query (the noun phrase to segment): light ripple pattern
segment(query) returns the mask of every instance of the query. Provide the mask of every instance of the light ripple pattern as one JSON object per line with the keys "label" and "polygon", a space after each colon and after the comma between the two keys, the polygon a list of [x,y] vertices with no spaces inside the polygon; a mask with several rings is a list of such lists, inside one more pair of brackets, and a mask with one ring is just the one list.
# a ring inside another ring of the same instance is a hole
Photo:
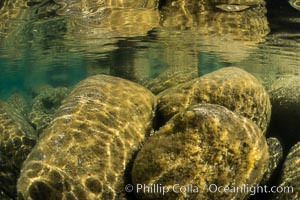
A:
{"label": "light ripple pattern", "polygon": [[[149,138],[135,159],[132,171],[132,178],[134,185],[141,184],[144,188],[136,192],[139,199],[155,200],[159,199],[170,200],[181,200],[185,199],[194,200],[219,200],[233,199],[240,200],[245,199],[248,195],[249,191],[239,192],[229,192],[224,191],[212,192],[209,188],[212,183],[218,186],[239,187],[243,185],[254,186],[259,183],[268,165],[268,153],[266,139],[261,133],[260,129],[251,121],[233,112],[222,106],[211,104],[198,104],[190,107],[174,116],[167,124],[157,131],[154,135]],[[170,189],[167,193],[159,192],[148,192],[145,186],[149,187],[153,187],[153,185],[172,188],[176,183],[179,186],[187,186],[191,185],[193,189],[197,188],[194,192],[190,189],[178,191]]]}
{"label": "light ripple pattern", "polygon": [[37,135],[33,129],[18,110],[10,105],[4,102],[0,102],[0,193],[3,193],[12,198],[15,198],[16,194],[16,184],[20,171],[23,162],[34,146],[37,139]]}
{"label": "light ripple pattern", "polygon": [[156,101],[155,96],[148,90],[132,82],[119,78],[103,75],[96,75],[88,78],[77,84],[73,90],[58,110],[56,116],[45,131],[42,134],[39,142],[27,159],[23,167],[21,176],[18,181],[18,193],[20,199],[125,199],[124,182],[124,171],[131,158],[133,153],[139,149],[147,133],[151,131],[152,123]]}
{"label": "light ripple pattern", "polygon": [[192,105],[199,103],[209,103],[222,105],[238,114],[239,114],[250,119],[261,128],[262,132],[265,133],[270,120],[271,112],[271,105],[269,95],[259,81],[253,76],[244,70],[234,67],[226,67],[185,83],[183,83],[168,89],[158,94],[158,109],[161,115],[166,121],[179,112]]}

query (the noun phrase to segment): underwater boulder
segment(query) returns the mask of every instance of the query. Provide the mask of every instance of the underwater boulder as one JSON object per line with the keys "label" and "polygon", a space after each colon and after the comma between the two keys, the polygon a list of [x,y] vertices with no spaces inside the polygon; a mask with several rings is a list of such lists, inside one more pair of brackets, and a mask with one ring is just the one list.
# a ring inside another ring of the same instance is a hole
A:
{"label": "underwater boulder", "polygon": [[27,100],[26,101],[25,97],[18,93],[14,93],[8,98],[7,103],[12,107],[26,119],[28,118],[29,108],[29,106]]}
{"label": "underwater boulder", "polygon": [[144,81],[143,85],[150,90],[155,94],[157,94],[167,89],[177,85],[194,79],[198,77],[198,72],[197,67],[184,67],[186,66],[178,67],[174,67],[170,66],[168,69],[163,72],[158,76],[156,78],[145,81]]}
{"label": "underwater boulder", "polygon": [[267,170],[264,175],[263,180],[262,178],[261,184],[266,184],[270,179],[274,172],[275,171],[282,160],[283,158],[283,150],[282,146],[280,142],[277,138],[271,137],[269,138],[267,138],[267,142],[269,155],[269,162]]}
{"label": "underwater boulder", "polygon": [[[161,63],[162,68],[157,68],[156,76],[151,76],[153,77],[147,79],[143,82],[140,83],[150,90],[155,94],[158,94],[164,90],[176,85],[186,82],[198,77],[198,59],[197,54],[199,53],[196,48],[186,48],[197,44],[198,37],[185,32],[182,33],[178,31],[174,30],[170,30],[162,28],[155,28],[154,30],[157,37],[158,43],[154,53],[153,51],[151,57],[155,56],[155,59]],[[154,66],[151,71],[155,71]]]}
{"label": "underwater boulder", "polygon": [[300,197],[300,142],[299,142],[291,148],[284,163],[279,186],[282,190],[282,192],[280,193],[276,193],[273,195],[273,199],[279,200],[283,199],[294,200],[298,200]]}
{"label": "underwater boulder", "polygon": [[17,184],[19,199],[100,199],[104,200],[119,199],[125,199],[124,182],[125,168],[131,159],[134,152],[138,150],[143,142],[146,136],[152,129],[152,120],[156,103],[156,97],[148,90],[132,82],[123,79],[105,75],[96,75],[88,78],[77,84],[57,111],[56,116],[49,126],[42,133],[38,143],[23,165],[22,172]]}
{"label": "underwater boulder", "polygon": [[250,120],[239,115],[222,106],[213,104],[198,104],[192,106],[176,115],[164,126],[149,138],[138,154],[134,162],[132,170],[132,178],[133,184],[136,188],[136,193],[139,199],[193,199],[197,200],[204,199],[243,199],[248,195],[247,192],[225,192],[227,191],[213,192],[216,186],[224,187],[227,186],[231,188],[240,187],[244,185],[253,186],[259,183],[268,165],[268,152],[266,140],[260,129]]}
{"label": "underwater boulder", "polygon": [[226,107],[234,112],[250,119],[265,133],[270,120],[271,110],[271,106],[268,94],[267,93],[264,88],[254,76],[243,70],[235,67],[226,67],[188,82],[170,88],[158,94],[158,110],[164,121],[168,120],[177,113],[180,112],[190,106],[199,103],[205,103],[218,104]]}
{"label": "underwater boulder", "polygon": [[65,99],[69,92],[67,88],[63,87],[54,88],[50,87],[49,87],[39,93],[32,101],[32,106],[31,110],[29,114],[29,121],[31,123],[40,135],[43,131],[48,125],[52,120],[55,112],[59,106],[60,106],[62,101]]}
{"label": "underwater boulder", "polygon": [[0,193],[9,197],[14,198],[16,197],[16,185],[18,177],[20,173],[21,166],[23,162],[31,151],[35,144],[37,139],[37,136],[35,132],[28,122],[24,118],[24,116],[8,104],[0,101]]}
{"label": "underwater boulder", "polygon": [[270,128],[275,135],[281,138],[284,142],[286,148],[290,148],[294,144],[300,140],[300,126],[299,122],[300,120],[300,77],[291,75],[289,76],[284,76],[276,80],[270,87],[268,91],[270,95],[270,98],[272,106],[272,114],[271,119]]}

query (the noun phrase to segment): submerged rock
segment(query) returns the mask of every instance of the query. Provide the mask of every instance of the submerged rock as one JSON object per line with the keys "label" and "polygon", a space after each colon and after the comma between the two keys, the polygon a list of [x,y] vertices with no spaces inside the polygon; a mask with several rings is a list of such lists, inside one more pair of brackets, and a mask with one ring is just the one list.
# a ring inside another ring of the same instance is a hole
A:
{"label": "submerged rock", "polygon": [[37,130],[38,134],[41,134],[42,132],[48,125],[52,120],[55,112],[57,108],[61,105],[61,102],[65,99],[68,94],[69,93],[67,88],[63,87],[58,87],[60,88],[46,88],[48,89],[42,91],[33,99],[32,104],[31,112],[29,114],[29,120],[36,130]]}
{"label": "submerged rock", "polygon": [[268,150],[269,154],[269,162],[267,170],[265,173],[263,178],[261,184],[265,184],[269,181],[271,176],[272,176],[274,171],[282,160],[283,158],[283,150],[282,146],[280,142],[277,138],[272,137],[267,139]]}
{"label": "submerged rock", "polygon": [[27,119],[29,110],[29,106],[27,101],[26,100],[21,94],[15,93],[13,94],[8,98],[7,103],[11,105],[11,107],[12,107],[18,112],[22,115],[23,115],[25,119]]}
{"label": "submerged rock", "polygon": [[[300,117],[300,76],[284,76],[275,81],[270,87],[269,92],[272,105],[272,115],[270,127],[276,136],[281,137],[284,142],[288,148],[292,146],[296,142],[300,140],[300,123],[299,125]],[[283,135],[279,133],[285,133]]]}
{"label": "submerged rock", "polygon": [[55,118],[43,133],[40,138],[39,142],[27,159],[23,166],[22,172],[17,185],[20,199],[110,199],[125,199],[124,182],[124,171],[134,152],[138,150],[146,135],[151,129],[152,122],[156,101],[155,96],[148,90],[132,82],[119,78],[103,75],[96,75],[88,78],[77,84],[73,90],[58,110]]}
{"label": "submerged rock", "polygon": [[17,179],[19,175],[22,163],[35,145],[37,137],[34,130],[17,110],[15,110],[9,105],[3,102],[0,102],[0,190],[1,194],[15,198],[16,196],[16,187]]}
{"label": "submerged rock", "polygon": [[273,195],[274,199],[278,199],[279,200],[283,199],[294,200],[298,200],[300,197],[300,142],[297,143],[297,144],[292,147],[284,163],[284,164],[281,176],[281,180],[279,186],[279,187],[283,189],[284,191],[280,193],[277,193]]}
{"label": "submerged rock", "polygon": [[183,67],[171,67],[154,79],[150,80],[144,82],[143,85],[149,89],[155,94],[157,94],[171,87],[194,79],[198,77],[198,72],[196,67],[190,67],[192,66],[187,67],[181,66]]}
{"label": "submerged rock", "polygon": [[[134,162],[132,172],[132,179],[134,185],[140,184],[144,187],[164,187],[169,190],[167,193],[159,192],[143,192],[143,190],[136,191],[137,195],[140,199],[216,199],[243,199],[247,196],[247,192],[211,192],[209,188],[214,184],[217,186],[242,187],[246,183],[249,187],[259,183],[268,165],[268,153],[266,140],[261,131],[253,122],[233,112],[222,106],[210,104],[199,104],[192,106],[176,115],[163,127],[147,140],[147,142],[138,154]],[[178,192],[181,186],[190,188],[185,188],[187,192]],[[171,187],[177,184],[175,188]]]}
{"label": "submerged rock", "polygon": [[166,121],[174,115],[192,105],[199,103],[209,103],[222,105],[238,114],[240,114],[250,119],[260,127],[264,134],[265,133],[270,119],[271,111],[271,106],[268,94],[267,93],[264,88],[254,76],[241,69],[233,67],[230,67],[221,69],[188,82],[173,87],[164,91],[158,95],[159,99],[158,108],[160,114],[163,118]]}

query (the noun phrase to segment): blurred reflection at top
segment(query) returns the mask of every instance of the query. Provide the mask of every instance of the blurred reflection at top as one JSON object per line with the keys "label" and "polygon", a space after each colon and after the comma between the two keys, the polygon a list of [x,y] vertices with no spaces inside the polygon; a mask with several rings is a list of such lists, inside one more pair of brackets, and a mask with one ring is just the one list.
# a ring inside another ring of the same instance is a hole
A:
{"label": "blurred reflection at top", "polygon": [[[141,36],[145,36],[149,30],[158,25],[159,19],[159,14],[157,8],[156,0],[148,1],[142,0],[128,1],[124,2],[120,0],[80,1],[81,0],[55,0],[54,2],[49,0],[42,1],[36,0],[27,2],[18,0],[17,2],[6,0],[1,9],[1,14],[0,31],[7,44],[13,44],[10,46],[18,46],[19,41],[35,42],[40,38],[48,41],[54,38],[67,39],[58,41],[71,48],[71,51],[78,51],[95,52],[99,53],[103,52],[110,51],[116,48],[114,44],[119,38]],[[50,35],[54,37],[51,38],[47,37]]]}
{"label": "blurred reflection at top", "polygon": [[145,36],[147,32],[157,25],[159,21],[159,14],[157,9],[156,0],[151,0],[147,1],[143,0],[132,0],[128,1],[114,0],[103,0],[97,1],[83,0],[73,1],[55,0],[61,7],[57,12],[57,14],[65,19],[67,28],[67,32],[64,38],[72,42],[76,40],[80,46],[75,46],[74,51],[77,51],[82,48],[88,52],[97,52],[113,50],[115,46],[113,45],[120,39],[128,37]]}
{"label": "blurred reflection at top", "polygon": [[[257,49],[257,45],[265,40],[265,36],[270,32],[265,14],[266,14],[265,2],[262,0],[215,0],[211,1],[183,0],[173,1],[169,0],[161,7],[161,14],[160,27],[155,30],[154,34],[156,35],[161,51],[161,59],[168,65],[168,69],[161,74],[156,79],[146,83],[146,86],[155,87],[160,84],[166,83],[170,86],[186,81],[224,66],[237,64],[246,59]],[[159,92],[165,88],[155,88],[155,93]],[[174,82],[170,84],[170,81],[175,75]]]}
{"label": "blurred reflection at top", "polygon": [[[265,42],[265,36],[270,32],[266,16],[265,2],[261,0],[179,0],[175,1],[169,0],[161,1],[158,7],[158,0],[101,0],[97,1],[89,0],[6,0],[2,2],[0,12],[0,45],[6,48],[0,48],[1,57],[13,58],[18,68],[20,65],[28,67],[24,71],[30,72],[27,77],[39,77],[27,79],[26,84],[35,80],[45,80],[49,73],[52,77],[48,84],[68,83],[96,73],[104,73],[129,79],[142,84],[157,93],[168,87],[184,82],[224,66],[238,65],[256,53],[260,43]],[[59,72],[67,73],[74,70],[74,76],[70,77],[54,75]],[[28,85],[36,85],[35,82]],[[73,77],[77,78],[70,81]]]}
{"label": "blurred reflection at top", "polygon": [[180,35],[176,37],[182,37],[182,44],[176,44],[181,46],[181,48],[190,48],[190,45],[184,45],[191,42],[197,51],[207,51],[215,53],[219,56],[222,61],[232,63],[236,63],[246,58],[256,47],[257,43],[264,41],[264,37],[269,33],[269,29],[267,19],[265,15],[266,13],[265,2],[261,0],[216,0],[212,1],[169,1],[162,9],[162,17],[161,24],[164,30],[170,33],[163,34],[175,34],[179,30],[183,30]]}
{"label": "blurred reflection at top", "polygon": [[[118,0],[108,1],[85,1],[69,0],[63,1],[59,0],[55,1],[51,0],[18,0],[14,1],[10,0],[5,0],[0,2],[0,61],[3,65],[2,67],[5,72],[19,76],[23,75],[25,80],[18,84],[26,88],[30,88],[40,84],[51,84],[54,86],[63,83],[64,86],[69,86],[89,75],[93,74],[94,68],[99,68],[99,63],[110,63],[102,59],[110,59],[111,52],[118,49],[117,42],[132,37],[146,36],[148,31],[159,24],[159,12],[157,8],[156,0],[148,1],[143,0],[122,2]],[[23,70],[16,70],[21,67]]]}

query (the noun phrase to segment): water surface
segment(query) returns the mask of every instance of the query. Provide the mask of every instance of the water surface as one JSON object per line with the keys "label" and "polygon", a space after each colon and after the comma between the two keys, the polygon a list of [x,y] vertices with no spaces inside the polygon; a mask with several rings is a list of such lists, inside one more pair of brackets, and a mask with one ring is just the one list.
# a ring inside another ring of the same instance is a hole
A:
{"label": "water surface", "polygon": [[27,3],[19,0],[14,3],[10,0],[3,3],[0,14],[0,64],[1,68],[0,81],[0,99],[6,99],[14,93],[30,96],[33,90],[43,85],[72,87],[76,83],[88,76],[101,73],[122,77],[142,84],[157,77],[161,74],[169,70],[193,69],[198,71],[198,77],[222,67],[235,66],[243,68],[258,77],[268,87],[278,76],[289,74],[299,75],[300,51],[300,12],[289,5],[288,1],[277,1],[267,2],[267,6],[254,6],[238,12],[228,12],[220,10],[210,3],[194,4],[187,4],[162,2],[158,5],[150,1],[122,4],[117,1],[101,1],[97,3],[90,1],[31,1]]}

